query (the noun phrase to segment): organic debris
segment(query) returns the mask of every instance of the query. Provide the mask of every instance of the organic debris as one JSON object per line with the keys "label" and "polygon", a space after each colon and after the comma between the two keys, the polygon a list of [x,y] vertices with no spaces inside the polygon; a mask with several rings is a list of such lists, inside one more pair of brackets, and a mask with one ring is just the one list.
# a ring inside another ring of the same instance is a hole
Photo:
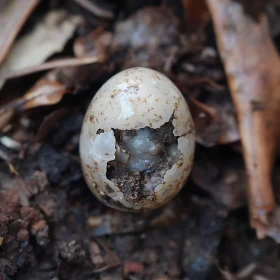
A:
{"label": "organic debris", "polygon": [[271,179],[272,170],[277,148],[279,132],[280,102],[280,61],[279,54],[273,43],[269,33],[268,20],[263,10],[263,6],[256,3],[251,12],[255,12],[257,16],[248,15],[246,9],[238,2],[229,0],[225,1],[213,0],[207,0],[213,18],[219,47],[226,71],[231,92],[237,111],[245,161],[248,178],[248,192],[251,224],[257,231],[258,237],[263,238],[267,235],[272,235],[276,240],[280,240],[275,231],[278,226],[274,213],[276,205]]}
{"label": "organic debris", "polygon": [[[280,279],[278,246],[279,236],[279,158],[278,147],[279,93],[280,8],[276,1],[255,1],[249,4],[242,0],[183,0],[169,1],[153,0],[137,1],[85,0],[63,1],[5,1],[0,1],[0,46],[0,78],[2,85],[0,92],[0,280],[55,279],[67,280],[82,279],[111,280],[115,279],[206,280],[276,280]],[[168,76],[181,91],[189,104],[196,128],[196,152],[193,169],[190,178],[181,192],[163,207],[151,212],[127,213],[109,209],[95,198],[84,181],[79,156],[79,137],[84,116],[90,101],[103,83],[118,71],[134,66],[154,68]]]}

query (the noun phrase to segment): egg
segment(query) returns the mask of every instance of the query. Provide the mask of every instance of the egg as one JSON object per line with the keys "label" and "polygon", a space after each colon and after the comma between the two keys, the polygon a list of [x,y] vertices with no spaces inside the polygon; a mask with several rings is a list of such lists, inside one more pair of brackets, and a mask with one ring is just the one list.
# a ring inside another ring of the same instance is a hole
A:
{"label": "egg", "polygon": [[137,67],[128,69],[118,73],[107,81],[96,93],[89,106],[83,122],[80,138],[80,154],[83,173],[88,186],[96,197],[105,204],[116,209],[127,211],[143,211],[157,208],[165,204],[177,194],[184,185],[192,167],[195,147],[194,126],[188,106],[182,94],[172,81],[162,74],[151,69]]}

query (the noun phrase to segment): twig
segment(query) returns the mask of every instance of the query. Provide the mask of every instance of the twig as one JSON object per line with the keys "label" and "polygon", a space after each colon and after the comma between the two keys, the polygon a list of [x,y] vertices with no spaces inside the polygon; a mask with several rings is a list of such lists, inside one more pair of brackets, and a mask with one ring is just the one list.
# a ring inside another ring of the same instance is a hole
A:
{"label": "twig", "polygon": [[103,18],[101,17],[108,19],[112,19],[114,18],[114,14],[111,11],[105,10],[99,7],[95,4],[94,3],[87,0],[73,0],[81,6],[97,16]]}
{"label": "twig", "polygon": [[10,170],[10,173],[14,175],[19,176],[19,174],[11,162],[9,155],[4,152],[4,151],[0,149],[0,159],[3,159],[6,163],[8,166]]}
{"label": "twig", "polygon": [[104,266],[100,268],[94,269],[93,273],[99,273],[108,269],[111,268],[118,266],[121,263],[119,257],[106,246],[100,239],[96,239],[97,242],[100,246],[105,252],[107,255],[107,261],[108,261],[107,265]]}
{"label": "twig", "polygon": [[3,80],[11,79],[23,76],[42,71],[49,70],[54,68],[58,68],[76,66],[95,63],[99,62],[103,62],[101,58],[96,56],[88,56],[90,57],[73,58],[69,58],[59,59],[47,62],[39,65],[16,70],[9,72],[0,75],[0,81]]}
{"label": "twig", "polygon": [[218,91],[222,91],[226,89],[225,88],[224,86],[217,83],[213,80],[207,77],[203,77],[199,78],[195,78],[191,81],[191,85],[195,85],[205,83],[212,87],[213,88]]}

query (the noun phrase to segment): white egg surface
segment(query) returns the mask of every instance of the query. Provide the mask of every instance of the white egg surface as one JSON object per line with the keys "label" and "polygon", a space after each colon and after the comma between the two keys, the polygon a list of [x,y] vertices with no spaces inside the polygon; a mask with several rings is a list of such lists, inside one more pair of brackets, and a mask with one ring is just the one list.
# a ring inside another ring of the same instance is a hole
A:
{"label": "white egg surface", "polygon": [[187,103],[178,88],[164,75],[156,71],[145,68],[132,68],[123,71],[110,78],[96,93],[88,108],[83,124],[80,139],[80,153],[83,172],[88,185],[96,197],[107,205],[120,210],[139,211],[157,208],[163,205],[177,194],[184,185],[192,167],[193,162],[195,142],[194,137],[194,127]]}

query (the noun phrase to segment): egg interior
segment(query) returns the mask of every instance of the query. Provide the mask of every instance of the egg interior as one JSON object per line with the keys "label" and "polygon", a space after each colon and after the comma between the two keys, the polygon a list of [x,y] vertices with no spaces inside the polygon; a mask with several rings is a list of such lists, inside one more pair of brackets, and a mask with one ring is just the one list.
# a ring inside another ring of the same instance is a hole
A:
{"label": "egg interior", "polygon": [[105,176],[121,189],[126,199],[135,202],[145,199],[152,199],[155,188],[164,181],[164,173],[180,160],[181,154],[180,150],[178,148],[178,137],[174,136],[173,131],[172,117],[166,124],[157,129],[153,129],[148,127],[136,130],[114,130],[114,134],[116,141],[116,146],[115,159],[107,163],[107,172]]}

